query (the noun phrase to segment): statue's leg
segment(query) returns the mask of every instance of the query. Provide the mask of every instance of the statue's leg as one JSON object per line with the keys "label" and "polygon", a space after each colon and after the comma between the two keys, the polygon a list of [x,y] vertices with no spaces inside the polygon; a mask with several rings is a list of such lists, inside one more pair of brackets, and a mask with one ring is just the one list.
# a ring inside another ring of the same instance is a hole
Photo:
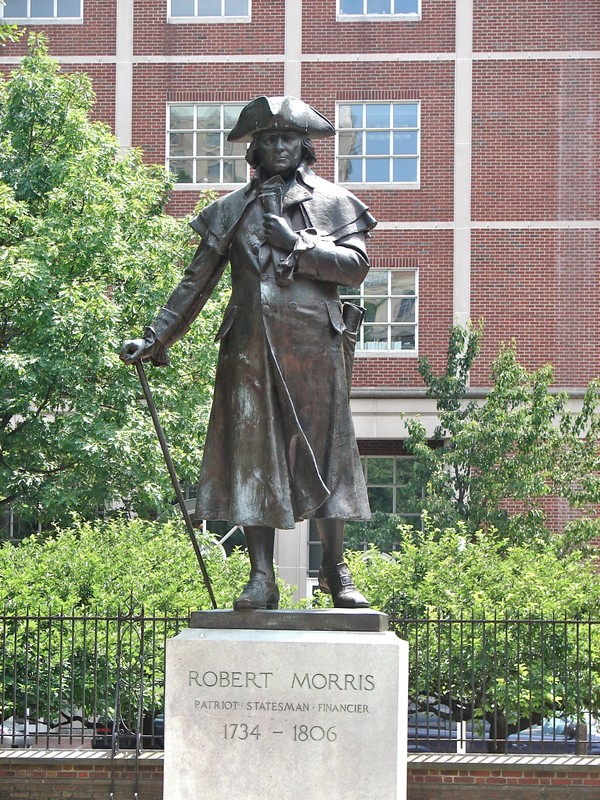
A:
{"label": "statue's leg", "polygon": [[251,567],[250,577],[239,597],[234,602],[234,610],[278,609],[279,591],[275,581],[273,558],[274,544],[274,529],[266,526],[245,526],[244,531]]}
{"label": "statue's leg", "polygon": [[332,595],[335,607],[344,608],[364,608],[369,607],[369,601],[357,590],[348,567],[343,560],[344,521],[337,519],[314,519],[323,549],[322,562],[319,572],[319,588],[325,593]]}

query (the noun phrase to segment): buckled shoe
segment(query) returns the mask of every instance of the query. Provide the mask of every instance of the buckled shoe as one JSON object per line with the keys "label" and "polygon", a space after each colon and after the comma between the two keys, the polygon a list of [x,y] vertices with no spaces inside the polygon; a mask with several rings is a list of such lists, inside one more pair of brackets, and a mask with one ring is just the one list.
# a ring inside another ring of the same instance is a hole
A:
{"label": "buckled shoe", "polygon": [[319,571],[318,582],[319,580],[319,588],[323,593],[332,595],[335,608],[369,608],[369,601],[364,597],[356,587],[349,569],[345,562],[341,562],[334,566],[322,566]]}
{"label": "buckled shoe", "polygon": [[247,611],[261,609],[277,610],[279,601],[279,590],[275,582],[264,577],[259,577],[264,573],[255,573],[245,585],[239,597],[234,601],[233,608],[237,611]]}

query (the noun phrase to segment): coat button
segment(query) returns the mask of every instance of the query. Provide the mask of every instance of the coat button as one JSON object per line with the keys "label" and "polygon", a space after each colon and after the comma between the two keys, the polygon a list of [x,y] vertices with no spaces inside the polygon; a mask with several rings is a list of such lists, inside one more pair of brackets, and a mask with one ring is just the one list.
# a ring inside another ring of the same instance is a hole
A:
{"label": "coat button", "polygon": [[265,273],[261,273],[260,278],[261,281],[267,281],[268,279],[268,275]]}
{"label": "coat button", "polygon": [[271,312],[271,307],[267,304],[263,304],[262,308],[262,312],[264,316],[270,316]]}
{"label": "coat button", "polygon": [[289,308],[293,310],[296,310],[297,308],[297,303],[298,302],[293,301],[289,302]]}

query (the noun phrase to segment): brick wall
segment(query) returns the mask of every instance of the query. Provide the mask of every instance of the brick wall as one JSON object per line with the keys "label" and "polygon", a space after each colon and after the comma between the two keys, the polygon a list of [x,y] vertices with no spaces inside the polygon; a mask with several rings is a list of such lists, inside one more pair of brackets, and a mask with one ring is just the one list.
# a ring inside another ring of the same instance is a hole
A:
{"label": "brick wall", "polygon": [[[53,24],[45,26],[33,24],[27,25],[27,31],[34,33],[43,32],[47,38],[50,54],[57,56],[99,56],[114,55],[116,44],[116,0],[83,0],[83,22],[79,24]],[[27,35],[17,43],[8,45],[2,49],[2,56],[23,55],[26,51]]]}
{"label": "brick wall", "polygon": [[282,54],[284,50],[284,0],[253,0],[252,5],[252,18],[250,23],[231,23],[226,21],[215,23],[204,23],[200,22],[186,23],[179,22],[167,23],[167,0],[134,0],[134,46],[136,55],[222,55],[228,53],[238,55]]}
{"label": "brick wall", "polygon": [[[600,758],[592,757],[549,756],[539,757],[466,756],[439,754],[415,754],[408,757],[408,783],[407,800],[495,800],[562,800],[568,797],[578,800],[596,800],[600,795]],[[130,800],[136,788],[136,768],[138,772],[138,800],[162,800],[163,769],[162,752],[143,753],[137,765],[134,755],[127,752],[119,754],[111,765],[110,754],[103,751],[80,751],[67,755],[62,751],[49,751],[44,755],[37,755],[35,751],[0,751],[0,800],[104,800],[113,792],[113,800]],[[200,800],[212,800],[208,789]]]}
{"label": "brick wall", "polygon": [[427,52],[431,53],[452,52],[454,48],[454,23],[455,3],[451,0],[426,0],[423,4],[422,20],[417,22],[397,20],[349,22],[336,22],[336,0],[303,0],[303,51],[307,53],[410,53]]}
{"label": "brick wall", "polygon": [[472,312],[474,320],[483,315],[485,322],[485,335],[482,347],[482,357],[476,362],[471,379],[473,387],[489,385],[489,363],[496,355],[501,342],[516,337],[520,361],[530,370],[547,363],[554,363],[557,386],[574,387],[586,384],[600,373],[600,351],[597,345],[600,335],[600,317],[596,306],[600,290],[600,231],[538,230],[481,230],[473,233],[472,292]]}
{"label": "brick wall", "polygon": [[597,26],[599,19],[598,7],[586,2],[549,2],[545,0],[531,0],[518,4],[511,3],[509,8],[497,0],[475,0],[474,37],[474,48],[481,51],[533,51],[598,50]]}
{"label": "brick wall", "polygon": [[561,60],[488,62],[476,63],[474,67],[473,125],[473,220],[591,220],[600,217],[600,195],[597,177],[600,172],[600,132],[597,125],[599,107],[593,87],[600,85],[600,60]]}

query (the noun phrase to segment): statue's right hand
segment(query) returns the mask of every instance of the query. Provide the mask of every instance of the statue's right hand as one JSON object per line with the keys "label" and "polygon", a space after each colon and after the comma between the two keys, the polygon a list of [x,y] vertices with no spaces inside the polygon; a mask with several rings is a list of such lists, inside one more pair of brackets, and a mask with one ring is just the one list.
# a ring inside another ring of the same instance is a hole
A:
{"label": "statue's right hand", "polygon": [[143,358],[151,355],[150,351],[152,346],[146,339],[135,339],[125,341],[121,350],[119,357],[125,363],[131,365]]}

